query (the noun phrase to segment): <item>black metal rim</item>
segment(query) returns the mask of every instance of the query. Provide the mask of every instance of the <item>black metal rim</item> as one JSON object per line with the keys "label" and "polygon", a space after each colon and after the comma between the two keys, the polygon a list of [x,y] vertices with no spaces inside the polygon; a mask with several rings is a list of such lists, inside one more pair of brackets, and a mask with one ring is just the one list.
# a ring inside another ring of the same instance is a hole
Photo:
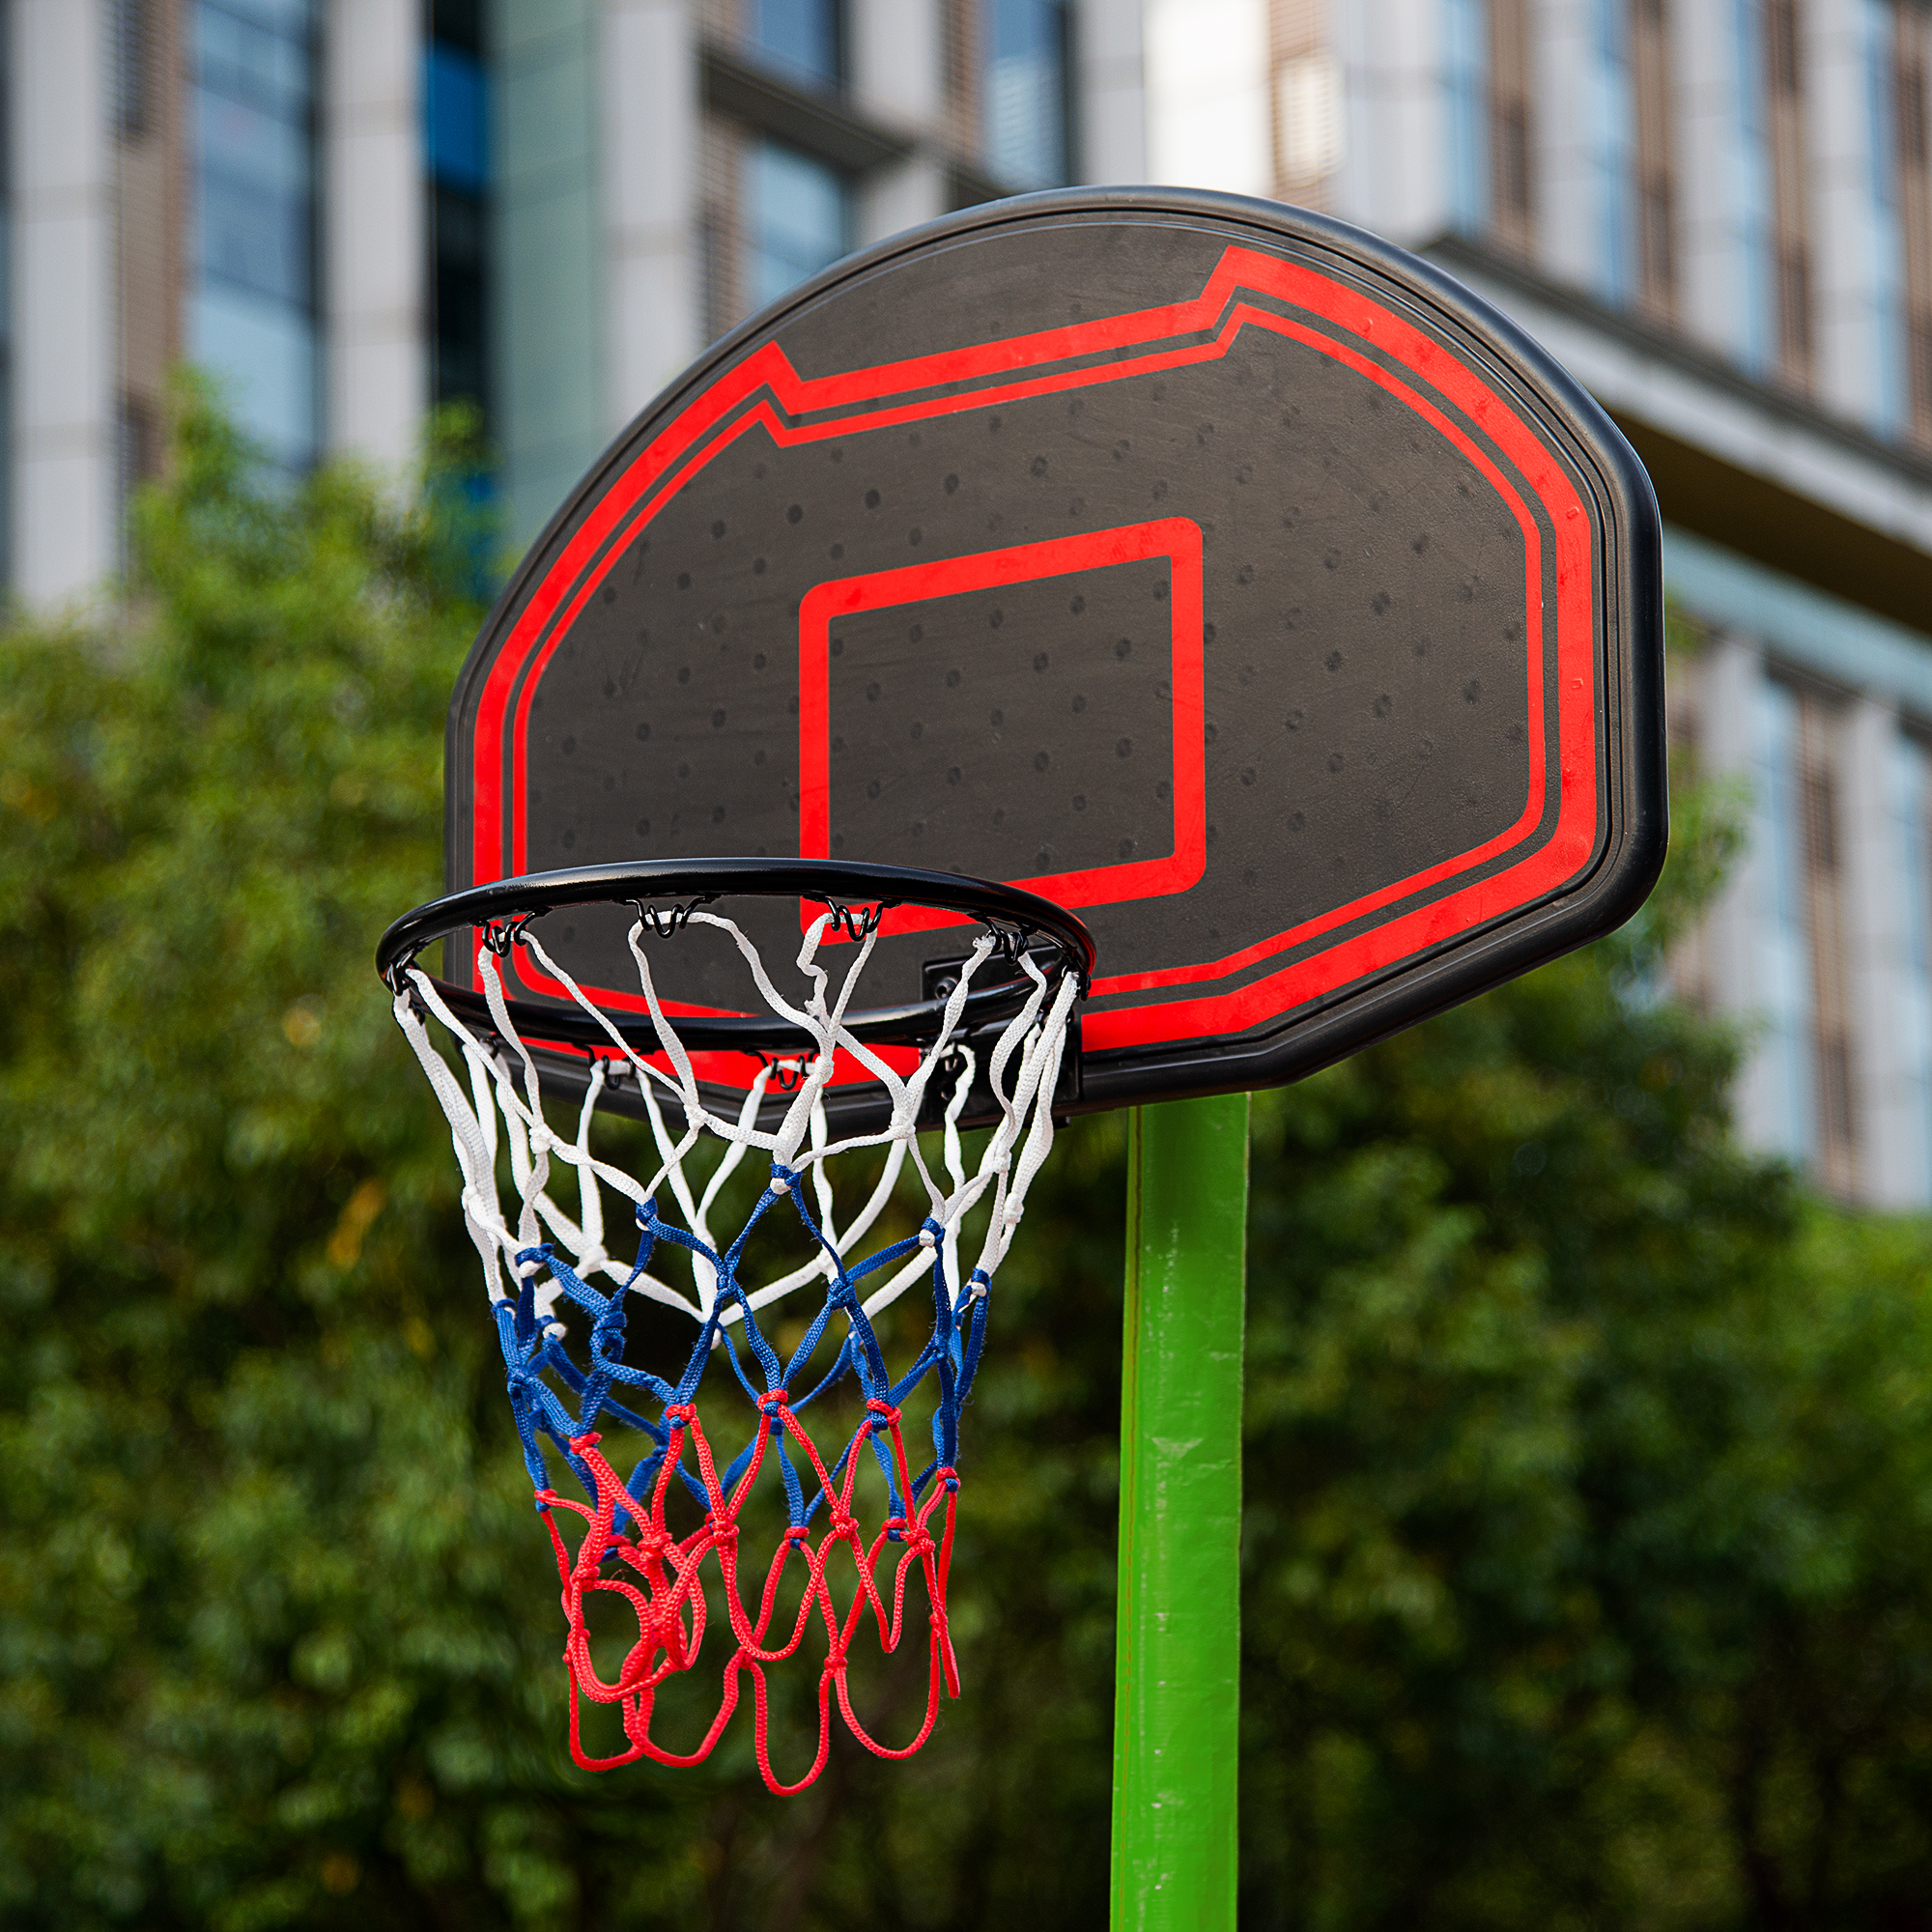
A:
{"label": "black metal rim", "polygon": [[[668,938],[696,906],[734,896],[795,897],[829,906],[856,938],[885,910],[912,903],[972,917],[1010,939],[1013,952],[1044,939],[1077,974],[1083,994],[1091,983],[1095,955],[1092,935],[1080,919],[1047,899],[1014,887],[956,874],[886,866],[802,859],[733,858],[614,864],[535,873],[473,887],[421,905],[389,925],[377,948],[377,971],[395,993],[408,988],[407,972],[423,949],[465,928],[482,928],[501,951],[531,920],[567,907],[604,903],[632,905],[650,929]],[[676,1033],[687,1048],[774,1054],[796,1052],[811,1037],[781,1016],[675,1016]],[[848,1015],[846,1030],[868,1044],[920,1044],[937,1036],[948,1002],[936,999]],[[509,999],[506,1009],[519,1032],[541,1040],[610,1046],[610,1034],[582,1009]],[[1034,991],[1031,979],[1018,975],[968,995],[958,1023],[961,1034],[1011,1017]],[[494,1031],[495,1019],[482,993],[434,979],[439,995],[452,1010]],[[662,1047],[649,1015],[611,1014],[611,1025],[622,1039],[642,1053]]]}

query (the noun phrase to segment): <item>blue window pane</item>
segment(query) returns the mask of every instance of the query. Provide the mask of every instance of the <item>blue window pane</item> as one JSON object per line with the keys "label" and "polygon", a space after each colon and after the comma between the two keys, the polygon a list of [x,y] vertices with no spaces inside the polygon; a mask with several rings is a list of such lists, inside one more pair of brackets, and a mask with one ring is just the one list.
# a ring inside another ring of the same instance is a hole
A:
{"label": "blue window pane", "polygon": [[846,252],[846,185],[836,171],[793,150],[766,140],[753,149],[747,170],[747,199],[752,298],[760,308]]}
{"label": "blue window pane", "polygon": [[295,40],[301,40],[310,32],[314,17],[314,0],[216,0],[222,10]]}
{"label": "blue window pane", "polygon": [[195,38],[198,76],[202,85],[234,99],[293,119],[307,113],[312,80],[308,32],[305,22],[287,32],[276,32],[237,11],[232,0],[219,4],[205,0],[197,15]]}
{"label": "blue window pane", "polygon": [[1004,181],[1020,187],[1062,185],[1068,178],[1065,85],[1065,23],[1062,0],[991,0],[987,13],[983,136],[989,164]]}
{"label": "blue window pane", "polygon": [[1489,71],[1488,11],[1486,0],[1448,0],[1444,23],[1444,71],[1449,144],[1448,196],[1452,220],[1466,232],[1479,232],[1489,215]]}
{"label": "blue window pane", "polygon": [[240,425],[286,468],[298,469],[314,460],[318,444],[317,333],[314,309],[315,164],[312,108],[316,79],[313,11],[308,0],[199,0],[191,14],[195,83],[190,99],[194,144],[189,354],[225,384]]}
{"label": "blue window pane", "polygon": [[749,10],[750,40],[756,50],[778,63],[812,78],[835,85],[840,77],[838,0],[753,0]]}
{"label": "blue window pane", "polygon": [[1907,1143],[1900,1151],[1900,1171],[1911,1176],[1919,1202],[1932,1202],[1932,870],[1928,870],[1927,828],[1932,816],[1932,790],[1926,751],[1915,741],[1899,737],[1893,744],[1889,806],[1893,825],[1903,929],[1899,1004],[1896,1010],[1893,1053],[1905,1097],[1904,1122]]}
{"label": "blue window pane", "polygon": [[317,457],[317,352],[314,327],[303,311],[238,290],[205,285],[187,305],[190,356],[219,379],[239,423],[279,465],[298,471]]}
{"label": "blue window pane", "polygon": [[309,152],[306,132],[215,95],[203,93],[198,105],[201,169],[196,206],[196,259],[204,273],[298,304],[307,305],[311,295]]}
{"label": "blue window pane", "polygon": [[473,194],[481,193],[488,177],[488,100],[483,67],[473,56],[440,43],[433,43],[426,54],[424,95],[427,157],[430,175],[439,183]]}

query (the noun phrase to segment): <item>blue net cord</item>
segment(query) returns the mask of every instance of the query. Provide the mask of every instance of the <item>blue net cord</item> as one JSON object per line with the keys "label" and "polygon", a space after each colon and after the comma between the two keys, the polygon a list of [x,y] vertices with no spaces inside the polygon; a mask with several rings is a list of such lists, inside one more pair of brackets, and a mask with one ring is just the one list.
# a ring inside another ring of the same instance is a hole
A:
{"label": "blue net cord", "polygon": [[[573,1138],[545,1122],[535,1063],[509,1017],[496,957],[479,947],[478,973],[497,1029],[486,1044],[446,1009],[427,976],[412,972],[395,1011],[449,1120],[468,1228],[482,1265],[515,1424],[563,1586],[573,1756],[593,1770],[648,1757],[668,1765],[699,1762],[722,1738],[750,1678],[757,1763],[774,1792],[803,1790],[824,1768],[834,1708],[867,1749],[892,1758],[917,1751],[960,1683],[945,1608],[959,1489],[960,1420],[983,1349],[992,1283],[1052,1140],[1050,1104],[1077,985],[1021,959],[1035,985],[985,1059],[999,1118],[970,1174],[956,1122],[978,1068],[954,1032],[973,978],[999,946],[983,933],[963,968],[939,1037],[909,1067],[861,1044],[843,1018],[877,934],[864,936],[837,989],[815,955],[832,915],[809,928],[796,962],[808,984],[796,1002],[779,992],[742,930],[721,915],[695,912],[736,943],[767,1002],[812,1036],[813,1049],[783,1067],[761,1065],[735,1115],[711,1110],[652,982],[639,923],[630,942],[661,1051],[635,1053],[533,937],[519,933],[540,968],[604,1023],[612,1050],[594,1056]],[[876,1741],[854,1714],[847,1676],[849,1651],[869,1620],[884,1651],[897,1649],[915,1581],[927,1607],[927,1697],[918,1735],[900,1747]],[[816,1756],[801,1777],[784,1783],[771,1767],[767,1670],[798,1656],[815,1628],[822,1634]],[[725,1623],[718,1712],[694,1751],[670,1751],[650,1733],[657,1689],[697,1666],[720,1606]],[[596,1103],[618,1075],[637,1081],[660,1164],[642,1181],[591,1151]],[[639,1295],[683,1310],[696,1323],[688,1353],[660,1372],[626,1360],[626,1317]],[[832,1141],[823,1098],[830,1080],[856,1063],[885,1090],[890,1119],[883,1130]],[[912,1359],[891,1367],[875,1318],[921,1281],[932,1306]],[[585,1615],[604,1597],[626,1604],[638,1627],[612,1675],[598,1670]],[[838,1156],[867,1146],[884,1150],[881,1177],[841,1224],[831,1175]],[[768,1176],[741,1226],[724,1242],[711,1225],[728,1179],[750,1158]],[[863,1252],[904,1181],[923,1186],[927,1210],[916,1233]],[[616,1706],[625,1747],[600,1757],[585,1747],[580,1715],[584,1702]],[[745,1571],[739,1546],[748,1504],[783,1522],[769,1558]],[[604,1188],[628,1199],[638,1241],[628,1261],[605,1249]],[[947,1082],[937,1176],[915,1127],[935,1078]],[[781,1351],[767,1311],[811,1296],[803,1333]],[[836,1396],[864,1405],[820,1449],[809,1427]],[[746,1418],[727,1456],[699,1416],[725,1403]],[[762,1227],[759,1253],[786,1249],[789,1265],[771,1279],[751,1279],[747,1245]],[[684,1162],[706,1138],[724,1142],[723,1159],[701,1187]],[[929,1404],[930,1453],[909,1455],[907,1403]],[[961,1224],[983,1202],[988,1219],[976,1264],[963,1267]],[[430,1038],[426,1015],[445,1028],[469,1075],[468,1088]],[[552,1195],[553,1173],[575,1169],[575,1215]],[[789,1620],[778,1611],[788,1579],[801,1594]],[[777,1128],[760,1127],[770,1098],[785,1099]]]}

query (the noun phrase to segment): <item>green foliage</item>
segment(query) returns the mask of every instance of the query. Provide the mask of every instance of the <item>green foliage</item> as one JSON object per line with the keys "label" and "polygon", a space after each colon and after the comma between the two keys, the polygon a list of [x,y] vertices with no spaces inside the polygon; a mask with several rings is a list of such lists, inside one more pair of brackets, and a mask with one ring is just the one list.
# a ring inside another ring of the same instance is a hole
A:
{"label": "green foliage", "polygon": [[[0,1920],[11,1927],[761,1926],[1099,1924],[1106,1888],[1122,1137],[1118,1120],[1083,1121],[1058,1146],[996,1296],[994,1339],[968,1426],[953,1613],[967,1690],[921,1759],[889,1766],[843,1746],[811,1794],[776,1802],[757,1783],[743,1724],[703,1771],[579,1774],[564,1752],[560,1618],[458,1214],[446,1136],[369,966],[376,932],[438,885],[441,707],[475,622],[458,446],[435,447],[414,507],[338,469],[290,493],[263,488],[216,413],[187,397],[171,482],[139,504],[134,613],[103,630],[16,628],[0,640],[0,913],[12,995],[0,1011],[0,1205],[9,1372],[0,1388]],[[1242,1922],[1293,1928],[1915,1925],[1932,1892],[1932,1331],[1924,1227],[1832,1213],[1727,1139],[1727,1037],[1659,996],[1661,955],[1736,843],[1728,801],[1688,796],[1675,859],[1653,909],[1618,937],[1257,1104],[1251,1272]]]}

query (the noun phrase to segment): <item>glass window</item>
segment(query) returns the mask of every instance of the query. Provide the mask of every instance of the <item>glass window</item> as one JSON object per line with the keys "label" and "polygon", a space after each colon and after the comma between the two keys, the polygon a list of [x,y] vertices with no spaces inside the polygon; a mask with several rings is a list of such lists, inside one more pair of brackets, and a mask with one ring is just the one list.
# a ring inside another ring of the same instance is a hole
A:
{"label": "glass window", "polygon": [[1002,181],[1017,187],[1036,188],[1064,185],[1068,179],[1067,71],[1067,24],[1064,0],[987,0],[983,139],[988,166]]}
{"label": "glass window", "polygon": [[1741,0],[1734,13],[1738,109],[1730,172],[1738,194],[1733,216],[1741,247],[1744,292],[1740,359],[1754,373],[1767,369],[1773,355],[1772,320],[1776,309],[1774,272],[1776,201],[1766,103],[1760,0]]}
{"label": "glass window", "polygon": [[761,140],[751,151],[745,175],[751,299],[759,309],[846,252],[847,192],[842,176],[825,164],[776,142]]}
{"label": "glass window", "polygon": [[1596,181],[1598,237],[1595,253],[1599,292],[1607,302],[1620,303],[1630,297],[1633,283],[1633,190],[1634,171],[1634,118],[1628,34],[1627,0],[1597,0],[1588,91],[1592,165]]}
{"label": "glass window", "polygon": [[1918,1136],[1907,1157],[1916,1174],[1918,1197],[1932,1203],[1932,873],[1928,873],[1928,824],[1932,824],[1932,781],[1926,750],[1915,740],[1902,737],[1895,742],[1889,790],[1889,807],[1898,851],[1903,938],[1895,1061],[1900,1072],[1910,1133]]}
{"label": "glass window", "polygon": [[838,0],[752,0],[748,12],[749,37],[754,48],[777,64],[794,71],[798,75],[835,86],[842,77],[840,20]]}
{"label": "glass window", "polygon": [[483,65],[474,55],[440,42],[432,42],[425,56],[425,134],[430,174],[435,182],[469,193],[480,193],[488,177],[488,103]]}
{"label": "glass window", "polygon": [[1801,763],[1802,750],[1800,700],[1782,684],[1767,681],[1760,687],[1752,841],[1757,889],[1754,905],[1759,979],[1756,1003],[1763,1028],[1758,1043],[1768,1113],[1764,1125],[1770,1144],[1798,1163],[1807,1162],[1815,1153],[1813,1068],[1811,1047],[1813,999]]}
{"label": "glass window", "polygon": [[430,185],[432,395],[438,403],[461,400],[475,404],[488,423],[490,399],[491,181],[489,71],[482,55],[481,23],[474,8],[461,8],[441,0],[432,14],[432,37],[425,54],[423,82],[425,166]]}
{"label": "glass window", "polygon": [[1448,184],[1451,220],[1465,232],[1478,233],[1488,221],[1490,209],[1488,142],[1490,48],[1487,0],[1448,0],[1444,22],[1444,75],[1449,141]]}
{"label": "glass window", "polygon": [[315,308],[315,43],[309,0],[198,0],[193,15],[194,78],[191,98],[194,185],[188,325],[191,355],[224,382],[242,427],[290,469],[313,462],[318,446],[318,352]]}

